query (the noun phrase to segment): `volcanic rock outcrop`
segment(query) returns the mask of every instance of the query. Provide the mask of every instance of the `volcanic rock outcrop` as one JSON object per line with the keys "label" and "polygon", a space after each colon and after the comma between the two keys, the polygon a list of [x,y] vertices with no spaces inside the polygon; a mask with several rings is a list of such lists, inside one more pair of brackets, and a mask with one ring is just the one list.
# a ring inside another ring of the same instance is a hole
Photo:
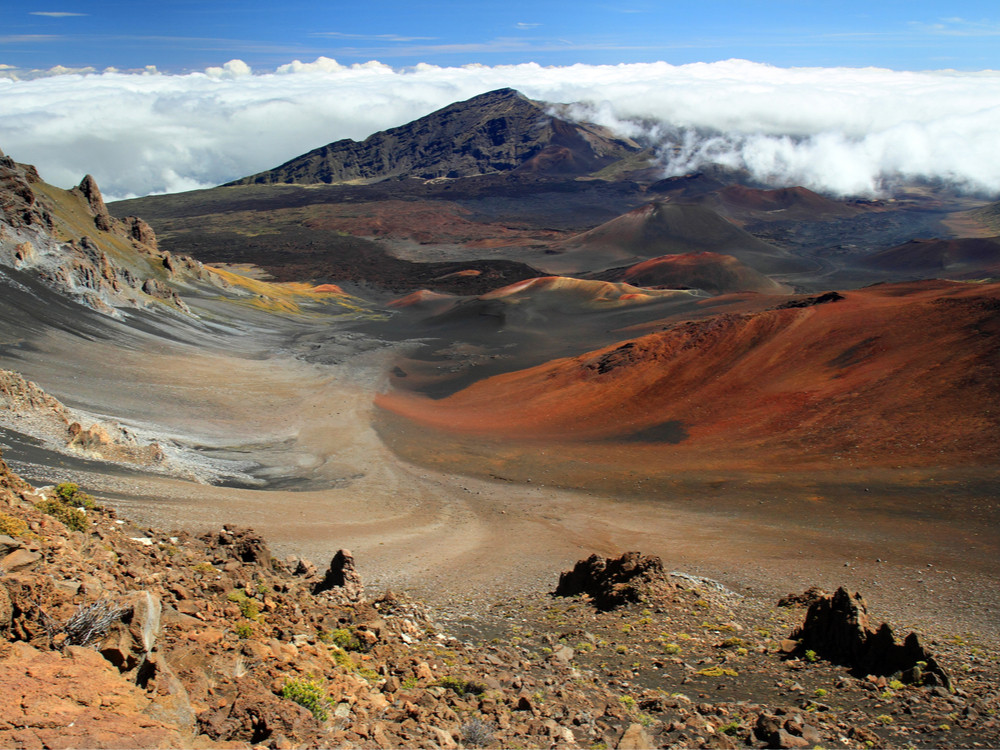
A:
{"label": "volcanic rock outcrop", "polygon": [[574,266],[579,270],[596,270],[614,261],[636,262],[664,256],[708,252],[730,255],[762,274],[798,271],[809,265],[778,248],[747,233],[706,206],[655,200],[584,233],[563,241],[560,246],[564,254],[553,259],[553,265]]}
{"label": "volcanic rock outcrop", "polygon": [[902,644],[897,643],[889,625],[883,622],[877,629],[872,629],[865,601],[859,593],[850,594],[842,586],[832,596],[819,598],[810,605],[803,625],[791,635],[799,643],[796,652],[801,654],[810,651],[828,660],[851,667],[861,675],[896,676],[904,683],[951,686],[950,676],[937,662],[933,655],[921,645],[915,633],[909,633]]}
{"label": "volcanic rock outcrop", "polygon": [[611,610],[630,602],[637,602],[653,586],[657,586],[661,591],[673,588],[665,572],[660,558],[632,551],[624,554],[618,558],[603,558],[596,554],[577,562],[572,570],[562,573],[553,596],[564,597],[586,594],[592,599],[594,606],[602,610]]}
{"label": "volcanic rock outcrop", "polygon": [[327,593],[338,596],[350,602],[356,602],[364,599],[364,588],[353,556],[349,550],[340,549],[333,557],[322,581],[318,582],[313,589],[314,594]]}
{"label": "volcanic rock outcrop", "polygon": [[199,282],[215,283],[214,275],[193,259],[158,250],[154,231],[145,221],[133,216],[117,219],[110,215],[95,180],[88,174],[75,189],[65,191],[44,183],[33,166],[19,164],[5,156],[0,158],[0,265],[35,276],[49,286],[100,312],[116,316],[118,307],[143,307],[160,302],[183,312],[190,312],[171,284]]}
{"label": "volcanic rock outcrop", "polygon": [[519,168],[532,173],[559,174],[584,174],[597,170],[642,149],[635,142],[615,136],[600,126],[571,122],[549,115],[543,106],[528,99],[513,89],[500,89],[451,105],[406,125],[374,134],[362,142],[342,140],[311,151],[276,168],[228,184],[321,183],[340,183],[352,181],[376,181],[399,177],[416,177],[421,179],[454,178],[511,171]]}
{"label": "volcanic rock outcrop", "polygon": [[155,442],[142,441],[128,429],[113,422],[99,421],[70,410],[61,402],[18,373],[0,369],[0,425],[40,439],[56,450],[118,463],[137,464],[150,467],[165,465],[166,457],[162,447]]}
{"label": "volcanic rock outcrop", "polygon": [[601,439],[604,456],[612,440],[630,443],[622,459],[634,462],[640,449],[664,466],[706,461],[745,466],[763,456],[771,467],[777,455],[789,460],[846,460],[863,465],[961,463],[996,460],[1000,422],[994,406],[1000,387],[994,361],[1000,342],[996,311],[1000,305],[1000,286],[927,281],[908,285],[884,285],[842,294],[840,301],[744,314],[726,314],[679,323],[663,331],[527,369],[488,377],[444,398],[432,400],[400,392],[381,393],[376,402],[384,408],[448,432],[582,443]]}
{"label": "volcanic rock outcrop", "polygon": [[785,291],[785,287],[741,262],[733,256],[709,252],[702,252],[660,256],[623,269],[613,269],[596,275],[604,279],[623,282],[640,287],[654,287],[676,289],[694,288],[703,290],[711,294],[723,294],[746,291],[775,294]]}

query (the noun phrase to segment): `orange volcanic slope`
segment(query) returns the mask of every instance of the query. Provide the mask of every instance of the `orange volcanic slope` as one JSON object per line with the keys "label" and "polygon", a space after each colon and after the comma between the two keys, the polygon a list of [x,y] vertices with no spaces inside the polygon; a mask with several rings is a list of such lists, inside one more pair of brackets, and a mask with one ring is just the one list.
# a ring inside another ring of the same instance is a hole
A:
{"label": "orange volcanic slope", "polygon": [[716,192],[715,203],[725,213],[750,218],[780,220],[820,220],[855,215],[862,210],[858,205],[839,202],[820,195],[803,187],[794,187],[766,190],[750,188],[740,185],[729,185]]}
{"label": "orange volcanic slope", "polygon": [[624,269],[617,280],[641,287],[697,288],[713,294],[722,294],[741,291],[753,291],[765,293],[783,293],[791,290],[747,266],[732,256],[708,252],[661,256]]}
{"label": "orange volcanic slope", "polygon": [[836,465],[843,458],[856,465],[914,465],[995,461],[1000,452],[1000,285],[974,285],[946,282],[921,282],[907,285],[886,285],[845,293],[842,301],[742,315],[729,314],[678,325],[671,329],[575,357],[483,380],[445,399],[434,401],[410,394],[388,393],[377,399],[381,407],[438,429],[472,435],[553,441],[603,441],[606,445],[630,443],[637,452],[653,450],[674,456],[680,463],[712,457],[715,466],[767,465],[770,456]]}
{"label": "orange volcanic slope", "polygon": [[708,207],[702,205],[653,201],[561,243],[565,252],[548,261],[548,267],[560,268],[575,261],[583,269],[603,262],[603,269],[617,262],[635,262],[660,256],[708,251],[733,255],[742,262],[763,273],[784,273],[805,270],[813,265],[759,239],[744,231]]}
{"label": "orange volcanic slope", "polygon": [[862,261],[863,266],[892,271],[939,275],[948,274],[953,276],[987,273],[994,275],[1000,272],[1000,237],[984,238],[930,239],[914,239],[901,245],[873,254]]}

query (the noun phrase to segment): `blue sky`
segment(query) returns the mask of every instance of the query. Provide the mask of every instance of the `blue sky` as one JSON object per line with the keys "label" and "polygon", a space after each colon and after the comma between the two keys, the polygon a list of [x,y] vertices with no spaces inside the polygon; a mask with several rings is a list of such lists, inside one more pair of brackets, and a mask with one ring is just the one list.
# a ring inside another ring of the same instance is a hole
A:
{"label": "blue sky", "polygon": [[781,66],[875,66],[903,70],[953,69],[964,70],[1000,69],[1000,4],[995,2],[856,1],[750,0],[552,0],[349,0],[306,1],[300,0],[127,0],[0,0],[0,64],[20,69],[47,69],[55,66],[134,69],[150,65],[169,72],[200,70],[238,57],[255,69],[273,69],[294,59],[308,61],[322,55],[348,64],[377,59],[397,69],[423,62],[451,66],[473,64],[500,65],[536,62],[543,65],[600,64],[662,61],[678,64],[740,58]]}

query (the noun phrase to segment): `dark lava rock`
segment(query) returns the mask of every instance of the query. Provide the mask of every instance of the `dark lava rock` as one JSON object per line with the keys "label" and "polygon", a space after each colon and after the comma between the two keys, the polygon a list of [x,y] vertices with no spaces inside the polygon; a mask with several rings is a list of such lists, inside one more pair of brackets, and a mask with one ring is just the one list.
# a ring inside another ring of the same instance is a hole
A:
{"label": "dark lava rock", "polygon": [[629,552],[616,559],[603,558],[595,554],[584,560],[578,561],[572,570],[561,574],[554,596],[573,596],[585,593],[591,597],[596,608],[607,611],[640,599],[645,589],[655,582],[669,587],[673,587],[664,571],[661,559],[655,556],[645,556],[638,552]]}
{"label": "dark lava rock", "polygon": [[817,296],[794,300],[779,305],[774,309],[781,309],[800,308],[836,302],[846,298],[837,292],[832,291]]}
{"label": "dark lava rock", "polygon": [[272,555],[264,539],[250,529],[224,526],[221,532],[211,532],[203,535],[199,538],[211,547],[219,550],[224,556],[235,559],[241,562],[257,564],[268,569],[272,567]]}
{"label": "dark lava rock", "polygon": [[827,592],[817,587],[811,587],[804,592],[797,594],[789,594],[779,599],[778,606],[782,607],[805,606],[810,606],[815,602],[830,595]]}
{"label": "dark lava rock", "polygon": [[896,676],[904,682],[950,687],[950,677],[929,652],[922,646],[915,633],[908,634],[902,644],[897,644],[889,624],[883,623],[875,630],[871,630],[865,602],[859,593],[850,594],[842,586],[831,596],[819,599],[810,606],[803,625],[791,635],[799,642],[798,653],[810,650],[830,661],[848,666],[860,675]]}
{"label": "dark lava rock", "polygon": [[364,588],[353,557],[350,551],[342,549],[335,554],[323,579],[313,589],[313,595],[335,590],[349,601],[356,602],[361,600],[364,596]]}
{"label": "dark lava rock", "polygon": [[361,143],[347,138],[313,150],[278,167],[228,184],[339,183],[356,180],[373,181],[412,176],[424,180],[511,172],[517,169],[531,173],[564,174],[585,174],[602,168],[642,149],[636,143],[616,136],[600,126],[572,122],[551,116],[545,108],[512,89],[501,89],[455,103],[406,125],[373,134]]}

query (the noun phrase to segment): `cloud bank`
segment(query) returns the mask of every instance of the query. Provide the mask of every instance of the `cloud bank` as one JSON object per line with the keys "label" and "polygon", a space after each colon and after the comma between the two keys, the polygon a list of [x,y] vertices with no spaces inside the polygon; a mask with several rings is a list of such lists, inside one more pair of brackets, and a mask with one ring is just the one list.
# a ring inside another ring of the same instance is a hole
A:
{"label": "cloud bank", "polygon": [[270,168],[312,149],[342,138],[362,139],[374,132],[405,123],[448,104],[507,85],[532,98],[553,102],[584,102],[573,113],[654,144],[667,175],[681,174],[712,162],[749,170],[758,179],[774,185],[802,185],[835,195],[874,195],[897,182],[916,179],[942,180],[970,192],[1000,195],[1000,72],[896,72],[882,69],[780,68],[740,60],[675,66],[665,63],[544,67],[538,65],[441,67],[424,65],[398,70],[377,62],[345,67],[326,57],[310,63],[296,61],[271,72],[255,72],[239,59],[196,73],[172,75],[146,71],[17,75],[0,69],[0,148],[18,161],[36,164],[46,180],[65,187],[76,184],[86,172],[94,175],[108,196],[123,197],[207,187]]}

